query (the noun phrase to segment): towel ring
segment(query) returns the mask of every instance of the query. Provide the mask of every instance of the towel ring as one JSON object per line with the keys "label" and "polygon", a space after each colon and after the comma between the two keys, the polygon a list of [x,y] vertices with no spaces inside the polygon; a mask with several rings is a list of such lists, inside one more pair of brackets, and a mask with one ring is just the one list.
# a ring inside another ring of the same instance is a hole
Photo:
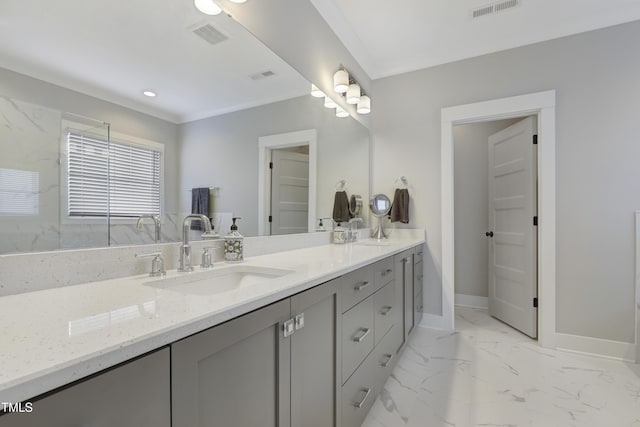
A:
{"label": "towel ring", "polygon": [[347,187],[347,184],[345,180],[341,180],[337,182],[335,188],[336,191],[346,191]]}
{"label": "towel ring", "polygon": [[407,180],[405,176],[401,176],[394,182],[394,186],[397,188],[402,189],[408,189],[409,185]]}

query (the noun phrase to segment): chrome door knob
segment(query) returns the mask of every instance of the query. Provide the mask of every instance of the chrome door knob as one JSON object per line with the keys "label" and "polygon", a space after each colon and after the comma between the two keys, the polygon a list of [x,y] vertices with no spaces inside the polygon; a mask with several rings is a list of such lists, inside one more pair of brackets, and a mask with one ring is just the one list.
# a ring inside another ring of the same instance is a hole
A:
{"label": "chrome door knob", "polygon": [[492,238],[494,235],[493,231],[489,231],[485,233],[485,236]]}

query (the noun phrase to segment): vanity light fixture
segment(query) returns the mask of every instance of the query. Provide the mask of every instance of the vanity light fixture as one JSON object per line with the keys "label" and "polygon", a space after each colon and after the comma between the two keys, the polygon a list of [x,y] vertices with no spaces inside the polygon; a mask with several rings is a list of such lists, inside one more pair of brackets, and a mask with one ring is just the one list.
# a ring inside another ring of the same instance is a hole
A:
{"label": "vanity light fixture", "polygon": [[310,91],[311,96],[318,98],[321,98],[326,96],[318,87],[313,84],[311,84],[311,93]]}
{"label": "vanity light fixture", "polygon": [[354,82],[349,85],[346,96],[346,102],[349,104],[355,105],[356,104],[360,101],[361,91],[359,84]]}
{"label": "vanity light fixture", "polygon": [[150,97],[155,97],[157,96],[156,92],[149,90],[144,90],[143,93],[145,96]]}
{"label": "vanity light fixture", "polygon": [[336,116],[342,118],[344,118],[349,117],[349,113],[341,107],[337,105],[336,110]]}
{"label": "vanity light fixture", "polygon": [[207,15],[217,15],[221,13],[222,9],[212,0],[194,0],[194,4],[197,9],[201,12]]}
{"label": "vanity light fixture", "polygon": [[347,71],[343,68],[342,68],[335,72],[333,80],[334,82],[334,90],[338,93],[342,94],[348,91],[349,85],[349,75]]}
{"label": "vanity light fixture", "polygon": [[325,96],[324,107],[327,108],[337,108],[338,106],[332,99],[327,96]]}
{"label": "vanity light fixture", "polygon": [[369,97],[365,95],[362,95],[359,100],[357,104],[357,110],[356,110],[358,114],[366,114],[370,113],[371,109],[371,102]]}

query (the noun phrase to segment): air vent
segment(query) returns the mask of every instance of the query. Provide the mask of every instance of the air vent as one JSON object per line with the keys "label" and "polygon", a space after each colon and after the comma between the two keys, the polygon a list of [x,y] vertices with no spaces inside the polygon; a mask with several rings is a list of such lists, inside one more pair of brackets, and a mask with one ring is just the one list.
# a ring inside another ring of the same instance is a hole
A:
{"label": "air vent", "polygon": [[228,39],[228,37],[209,24],[206,24],[193,30],[195,34],[210,44],[213,45],[217,44]]}
{"label": "air vent", "polygon": [[473,19],[501,12],[519,6],[522,2],[522,0],[504,0],[506,1],[501,1],[479,7],[472,10],[471,13]]}
{"label": "air vent", "polygon": [[269,70],[266,71],[257,73],[255,73],[248,76],[253,80],[259,80],[270,77],[275,75],[275,73],[273,71]]}

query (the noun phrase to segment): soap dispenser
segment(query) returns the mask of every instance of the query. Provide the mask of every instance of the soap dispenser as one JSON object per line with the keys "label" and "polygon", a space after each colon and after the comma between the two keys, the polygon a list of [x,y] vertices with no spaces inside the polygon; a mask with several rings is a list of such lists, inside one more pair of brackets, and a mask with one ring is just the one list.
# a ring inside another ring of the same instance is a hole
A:
{"label": "soap dispenser", "polygon": [[229,262],[238,262],[243,261],[243,237],[238,231],[238,227],[236,224],[236,220],[242,219],[239,217],[232,217],[232,223],[229,234],[224,237],[224,252],[225,260]]}
{"label": "soap dispenser", "polygon": [[333,243],[336,244],[343,244],[347,243],[347,230],[343,227],[342,226],[340,222],[337,222],[337,224],[333,231]]}

